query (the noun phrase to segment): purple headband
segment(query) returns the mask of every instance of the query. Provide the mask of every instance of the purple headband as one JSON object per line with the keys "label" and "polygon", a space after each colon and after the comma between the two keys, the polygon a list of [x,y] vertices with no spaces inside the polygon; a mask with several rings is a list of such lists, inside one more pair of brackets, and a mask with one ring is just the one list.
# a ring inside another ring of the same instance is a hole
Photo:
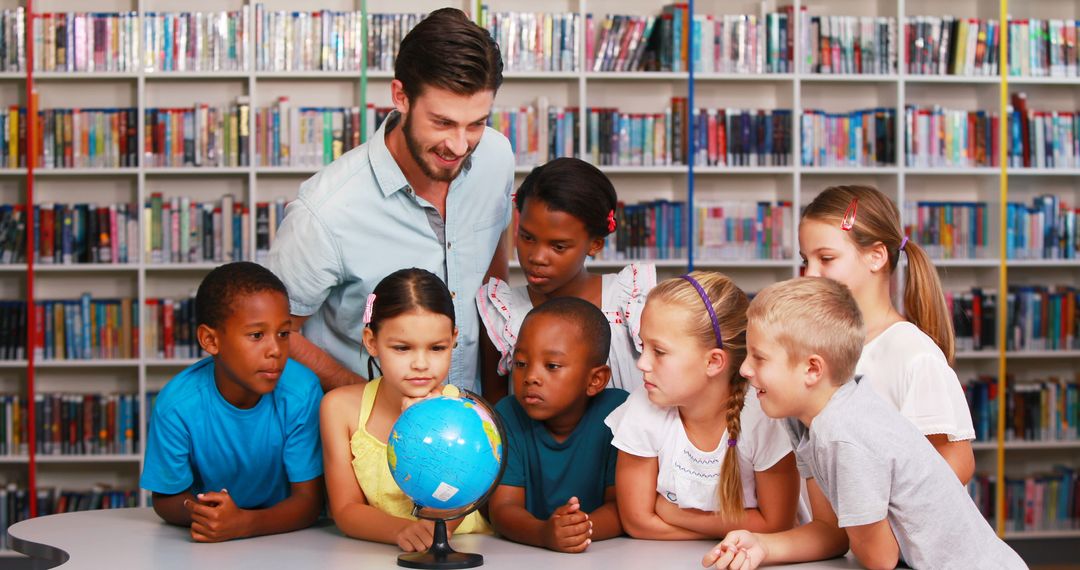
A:
{"label": "purple headband", "polygon": [[679,276],[690,283],[696,290],[703,301],[710,317],[718,348],[723,348],[721,332],[717,316],[708,295],[699,282],[688,274]]}

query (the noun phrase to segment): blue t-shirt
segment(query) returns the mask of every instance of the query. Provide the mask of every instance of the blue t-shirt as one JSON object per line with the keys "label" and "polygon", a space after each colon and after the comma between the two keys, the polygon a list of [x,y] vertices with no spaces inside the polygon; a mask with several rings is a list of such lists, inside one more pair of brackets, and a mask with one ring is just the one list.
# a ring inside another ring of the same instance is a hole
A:
{"label": "blue t-shirt", "polygon": [[170,495],[190,490],[194,493],[227,490],[236,504],[245,509],[268,508],[288,497],[291,483],[309,481],[323,474],[319,425],[319,409],[322,393],[319,380],[309,369],[289,358],[273,392],[263,396],[251,409],[240,409],[227,402],[217,389],[214,379],[214,359],[209,357],[190,366],[168,382],[157,398],[152,414],[140,487],[150,491]]}
{"label": "blue t-shirt", "polygon": [[535,518],[547,520],[555,509],[563,505],[572,497],[578,497],[583,512],[591,512],[604,504],[604,494],[607,487],[614,485],[617,450],[611,445],[612,433],[604,422],[606,416],[626,400],[627,392],[617,389],[605,389],[592,398],[581,420],[569,437],[561,443],[557,442],[541,422],[532,420],[513,396],[503,398],[495,407],[504,424],[508,441],[507,464],[500,484],[525,488],[525,507]]}

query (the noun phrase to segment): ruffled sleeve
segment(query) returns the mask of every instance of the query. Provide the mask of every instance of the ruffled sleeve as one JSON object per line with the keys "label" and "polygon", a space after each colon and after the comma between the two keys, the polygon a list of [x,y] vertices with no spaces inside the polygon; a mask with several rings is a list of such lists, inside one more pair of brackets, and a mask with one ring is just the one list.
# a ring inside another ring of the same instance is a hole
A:
{"label": "ruffled sleeve", "polygon": [[514,292],[508,283],[497,278],[493,277],[477,291],[476,301],[479,315],[489,338],[500,354],[498,369],[500,376],[509,374],[513,350],[516,343],[521,317],[514,319],[515,309]]}
{"label": "ruffled sleeve", "polygon": [[[641,314],[648,294],[656,284],[656,270],[654,264],[638,263],[632,263],[624,268],[616,277],[613,283],[614,291],[612,301],[614,305],[614,317],[621,320],[626,327],[634,346],[639,354],[642,350],[642,343],[640,337]],[[612,315],[608,313],[610,320]]]}

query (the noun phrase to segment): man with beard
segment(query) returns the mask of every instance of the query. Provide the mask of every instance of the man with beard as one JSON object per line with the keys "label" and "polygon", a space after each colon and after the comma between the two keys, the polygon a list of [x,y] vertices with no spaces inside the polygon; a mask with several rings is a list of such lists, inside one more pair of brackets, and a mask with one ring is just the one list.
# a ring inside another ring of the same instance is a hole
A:
{"label": "man with beard", "polygon": [[[420,267],[441,276],[452,293],[460,336],[453,350],[449,383],[478,392],[479,326],[473,293],[491,276],[507,276],[507,255],[499,240],[511,217],[510,193],[514,174],[514,159],[508,139],[485,126],[502,76],[502,61],[498,46],[487,32],[472,22],[459,10],[447,8],[434,11],[401,40],[391,87],[394,110],[369,141],[339,158],[302,184],[296,200],[291,202],[273,243],[267,265],[287,285],[294,328],[304,333],[291,336],[291,356],[317,373],[324,389],[365,381],[368,356],[361,343],[365,309],[369,295],[383,277],[401,268]],[[400,347],[418,353],[418,366],[422,368],[427,347]]]}

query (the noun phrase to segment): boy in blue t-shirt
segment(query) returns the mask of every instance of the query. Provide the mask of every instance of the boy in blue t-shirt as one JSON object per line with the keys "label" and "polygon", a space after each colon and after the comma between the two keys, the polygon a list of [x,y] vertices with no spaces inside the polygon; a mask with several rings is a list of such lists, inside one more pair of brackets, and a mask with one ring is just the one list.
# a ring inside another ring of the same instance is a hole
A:
{"label": "boy in blue t-shirt", "polygon": [[590,302],[574,297],[554,298],[531,310],[521,326],[513,354],[512,373],[514,396],[500,401],[495,408],[505,425],[508,444],[507,463],[501,482],[488,503],[492,525],[501,535],[514,541],[564,552],[583,552],[591,542],[623,534],[615,502],[615,470],[617,450],[611,446],[612,432],[603,422],[606,416],[625,401],[628,393],[617,389],[604,390],[612,374],[606,362],[610,343],[610,327],[603,313]]}
{"label": "boy in blue t-shirt", "polygon": [[269,270],[251,262],[237,262],[217,267],[201,282],[196,297],[197,337],[202,348],[211,355],[182,371],[167,384],[155,401],[140,486],[153,492],[153,508],[166,522],[190,527],[193,540],[211,542],[292,531],[311,526],[322,510],[324,491],[318,415],[322,393],[318,378],[303,365],[288,359],[291,324],[286,287]]}

